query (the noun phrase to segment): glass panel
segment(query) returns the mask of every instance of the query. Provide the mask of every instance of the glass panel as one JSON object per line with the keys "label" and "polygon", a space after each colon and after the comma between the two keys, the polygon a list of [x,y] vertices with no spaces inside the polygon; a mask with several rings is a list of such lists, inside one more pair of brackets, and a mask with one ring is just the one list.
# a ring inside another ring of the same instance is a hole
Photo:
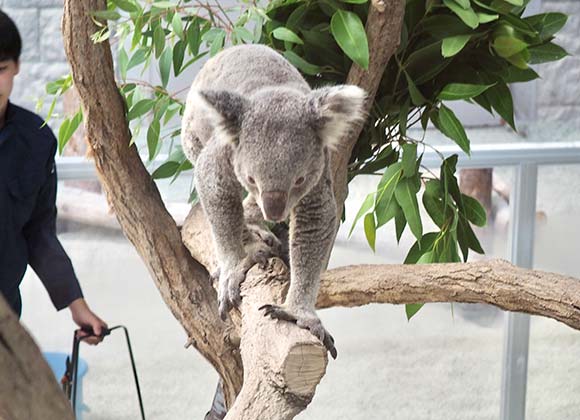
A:
{"label": "glass panel", "polygon": [[[532,316],[531,329],[527,404],[527,418],[531,420],[559,419],[578,419],[580,410],[580,332],[554,320]],[[579,251],[580,247],[580,222],[577,217],[580,213],[580,165],[541,166],[538,173],[538,190],[534,265],[536,269],[564,274],[580,279]]]}

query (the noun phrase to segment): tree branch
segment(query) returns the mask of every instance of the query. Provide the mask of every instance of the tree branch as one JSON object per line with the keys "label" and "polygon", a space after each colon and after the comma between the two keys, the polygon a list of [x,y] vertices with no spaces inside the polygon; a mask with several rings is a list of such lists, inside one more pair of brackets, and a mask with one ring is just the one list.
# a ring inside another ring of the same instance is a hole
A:
{"label": "tree branch", "polygon": [[[369,67],[367,72],[355,63],[351,67],[346,83],[356,85],[362,88],[367,92],[368,96],[365,106],[365,112],[370,112],[373,103],[388,62],[399,46],[405,7],[405,0],[372,0],[365,28],[369,47]],[[364,127],[364,121],[355,126],[343,140],[337,150],[333,155],[332,169],[334,184],[333,184],[339,219],[342,214],[344,204],[347,194],[347,183],[348,163],[353,149]]]}
{"label": "tree branch", "polygon": [[179,230],[163,204],[159,192],[142,162],[135,146],[129,146],[131,137],[125,115],[126,111],[124,102],[118,90],[114,76],[112,55],[108,41],[96,44],[89,37],[98,30],[90,15],[92,11],[106,9],[106,0],[65,0],[63,23],[63,38],[74,81],[84,110],[87,139],[92,150],[97,170],[109,201],[125,234],[141,256],[167,305],[186,330],[189,340],[216,369],[224,380],[226,401],[231,404],[240,388],[242,380],[242,364],[237,348],[229,338],[229,331],[234,326],[230,323],[222,323],[217,313],[217,296],[208,278],[208,272],[189,253],[182,243]]}
{"label": "tree branch", "polygon": [[483,303],[493,305],[505,310],[521,312],[553,318],[575,329],[580,330],[580,280],[570,277],[553,273],[524,269],[513,265],[503,260],[490,260],[470,263],[427,264],[423,265],[364,265],[343,267],[331,270],[323,274],[317,305],[320,308],[340,306],[352,307],[373,303],[390,303],[395,304],[437,302]]}
{"label": "tree branch", "polygon": [[70,404],[59,386],[51,370],[34,341],[21,325],[17,317],[0,294],[0,373],[0,419],[13,420],[55,419],[70,420],[74,419]]}

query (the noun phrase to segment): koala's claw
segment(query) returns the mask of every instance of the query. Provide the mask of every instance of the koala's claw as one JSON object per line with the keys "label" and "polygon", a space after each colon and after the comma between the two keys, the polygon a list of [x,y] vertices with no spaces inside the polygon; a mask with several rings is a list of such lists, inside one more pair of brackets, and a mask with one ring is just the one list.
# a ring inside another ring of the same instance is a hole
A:
{"label": "koala's claw", "polygon": [[337,352],[333,338],[323,326],[320,320],[316,315],[310,316],[298,316],[293,314],[281,306],[267,304],[260,307],[259,310],[264,310],[264,315],[274,319],[282,320],[294,323],[301,328],[308,330],[320,340],[329,352],[333,359],[337,359]]}

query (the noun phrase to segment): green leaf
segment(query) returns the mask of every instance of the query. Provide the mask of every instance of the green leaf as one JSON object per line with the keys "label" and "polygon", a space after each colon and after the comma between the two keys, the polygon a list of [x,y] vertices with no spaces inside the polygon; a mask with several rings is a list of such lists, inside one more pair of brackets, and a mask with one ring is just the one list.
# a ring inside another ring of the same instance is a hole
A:
{"label": "green leaf", "polygon": [[353,231],[356,224],[361,217],[371,209],[374,203],[374,198],[375,194],[373,193],[369,193],[371,194],[368,194],[360,208],[354,220],[351,228],[349,232],[349,237],[350,237]]}
{"label": "green leaf", "polygon": [[173,56],[172,48],[169,46],[167,46],[160,58],[159,63],[159,68],[162,84],[164,88],[167,87],[168,82],[171,68],[172,64]]}
{"label": "green leaf", "polygon": [[157,25],[154,31],[154,42],[155,58],[159,58],[163,52],[164,51],[165,43],[165,38],[166,36],[164,31],[161,25]]}
{"label": "green leaf", "polygon": [[212,57],[222,50],[224,43],[226,34],[225,31],[221,30],[213,40],[211,43],[210,48],[210,56]]}
{"label": "green leaf", "polygon": [[401,136],[405,137],[406,136],[406,132],[408,120],[408,116],[410,105],[410,100],[408,97],[401,107],[399,114],[399,129]]}
{"label": "green leaf", "polygon": [[377,220],[377,227],[382,226],[395,216],[395,208],[393,207],[393,203],[397,204],[393,198],[395,190],[401,176],[402,166],[401,162],[396,162],[388,167],[380,181],[377,190],[375,204],[375,212]]}
{"label": "green leaf", "polygon": [[452,0],[443,0],[443,3],[451,10],[468,26],[473,29],[477,28],[479,25],[479,17],[471,7],[467,8],[461,7],[456,1]]}
{"label": "green leaf", "polygon": [[284,27],[277,27],[272,33],[273,37],[279,40],[293,43],[302,45],[304,43],[296,33],[289,29]]}
{"label": "green leaf", "polygon": [[485,91],[485,96],[489,101],[495,111],[515,130],[516,130],[514,119],[513,106],[513,100],[509,87],[504,83],[499,83]]}
{"label": "green leaf", "polygon": [[506,60],[516,67],[520,68],[520,69],[524,70],[528,68],[528,59],[529,61],[531,55],[530,54],[528,50],[524,50],[512,56],[506,58]]}
{"label": "green leaf", "polygon": [[447,220],[446,210],[447,208],[442,198],[442,193],[440,181],[434,179],[427,182],[425,186],[425,190],[422,199],[423,204],[428,214],[436,225],[441,228]]}
{"label": "green leaf", "polygon": [[[464,247],[466,244],[468,248],[480,254],[484,254],[484,251],[480,243],[468,222],[462,215],[459,219],[458,227],[457,228],[458,240],[461,246],[462,242]],[[464,261],[467,261],[466,250],[464,253],[464,249],[462,246],[462,250],[464,257]]]}
{"label": "green leaf", "polygon": [[175,77],[179,75],[181,71],[184,59],[185,51],[187,47],[184,41],[180,40],[175,45],[173,52],[173,65]]}
{"label": "green leaf", "polygon": [[331,22],[331,32],[338,44],[345,54],[361,67],[368,71],[369,59],[369,55],[368,42],[363,23],[356,13],[343,10],[337,10],[332,17]]}
{"label": "green leaf", "polygon": [[376,226],[375,222],[374,213],[369,213],[365,215],[364,224],[364,229],[366,238],[373,252],[375,251],[376,231]]}
{"label": "green leaf", "polygon": [[405,306],[406,314],[408,321],[422,308],[424,304],[406,304]]}
{"label": "green leaf", "polygon": [[148,50],[145,48],[140,48],[133,54],[129,60],[127,67],[127,71],[141,64],[146,61],[149,54]]}
{"label": "green leaf", "polygon": [[170,1],[155,1],[151,6],[156,8],[163,9],[172,8],[177,6],[178,5],[174,2]]}
{"label": "green leaf", "polygon": [[290,61],[290,63],[296,67],[305,74],[314,76],[321,73],[323,70],[322,68],[316,65],[310,63],[305,60],[292,51],[287,50],[283,52],[284,57]]}
{"label": "green leaf", "polygon": [[419,106],[423,104],[427,101],[415,84],[409,75],[408,75],[406,71],[405,74],[407,81],[410,95],[412,103],[417,106]]}
{"label": "green leaf", "polygon": [[435,262],[435,252],[433,251],[429,251],[422,255],[417,262],[417,264],[429,264]]}
{"label": "green leaf", "polygon": [[526,82],[539,78],[539,75],[532,69],[528,67],[527,69],[521,69],[513,66],[509,66],[505,71],[503,75],[503,79],[505,83],[509,83]]}
{"label": "green leaf", "polygon": [[394,199],[393,203],[395,204],[394,209],[395,207],[395,222],[396,234],[397,242],[399,243],[407,223],[404,213],[400,205]]}
{"label": "green leaf", "polygon": [[169,161],[159,166],[152,174],[152,179],[159,179],[168,178],[174,175],[179,167],[181,162]]}
{"label": "green leaf", "polygon": [[557,33],[564,27],[568,20],[568,16],[562,13],[546,13],[528,17],[523,19],[538,32],[541,40],[547,40]]}
{"label": "green leaf", "polygon": [[128,61],[129,61],[128,56],[124,48],[119,49],[118,60],[118,64],[121,76],[122,79],[125,80],[127,75]]}
{"label": "green leaf", "polygon": [[358,4],[363,4],[367,3],[368,0],[339,0],[345,3]]}
{"label": "green leaf", "polygon": [[403,211],[406,221],[407,221],[412,232],[417,239],[420,239],[422,235],[422,226],[416,194],[418,191],[415,182],[410,178],[402,178],[399,182],[395,190],[395,196]]}
{"label": "green leaf", "polygon": [[488,23],[496,20],[500,17],[499,16],[498,14],[491,14],[481,13],[477,13],[479,19],[479,23],[482,24]]}
{"label": "green leaf", "polygon": [[464,211],[465,215],[470,222],[477,226],[482,227],[486,225],[487,221],[487,216],[486,211],[481,204],[477,200],[470,196],[463,194],[462,195],[464,206]]}
{"label": "green leaf", "polygon": [[437,97],[440,100],[458,100],[469,99],[478,96],[491,87],[493,85],[479,85],[456,83],[450,83],[444,87]]}
{"label": "green leaf", "polygon": [[134,12],[138,12],[141,10],[138,4],[135,3],[135,1],[127,0],[112,0],[114,4],[122,10],[123,10],[130,13]]}
{"label": "green leaf", "polygon": [[58,143],[59,154],[61,154],[64,148],[72,136],[76,131],[81,123],[83,119],[83,114],[81,109],[74,115],[72,119],[65,119],[62,124],[59,130]]}
{"label": "green leaf", "polygon": [[504,1],[511,4],[515,6],[523,6],[524,4],[524,0],[502,0]]}
{"label": "green leaf", "polygon": [[439,233],[434,232],[430,232],[422,236],[421,241],[417,240],[409,251],[405,259],[404,264],[416,264],[419,260],[423,254],[432,250],[434,244],[436,240],[439,236]]}
{"label": "green leaf", "polygon": [[403,174],[406,179],[416,174],[417,147],[417,143],[405,143],[402,147],[403,151],[402,160]]}
{"label": "green leaf", "polygon": [[139,101],[132,107],[128,113],[127,118],[130,121],[139,117],[145,114],[151,110],[155,104],[155,101],[150,99],[144,99]]}
{"label": "green leaf", "polygon": [[442,47],[441,48],[442,56],[447,58],[454,56],[462,50],[469,41],[471,39],[471,35],[459,35],[443,39]]}
{"label": "green leaf", "polygon": [[451,109],[442,104],[439,111],[438,118],[438,124],[437,128],[445,135],[454,141],[466,154],[470,155],[470,142],[462,125]]}
{"label": "green leaf", "polygon": [[153,120],[148,129],[147,134],[147,141],[149,156],[149,161],[152,161],[155,157],[158,149],[158,145],[160,132],[160,120]]}
{"label": "green leaf", "polygon": [[494,41],[492,45],[494,49],[500,57],[506,58],[514,55],[524,50],[528,47],[528,44],[521,40],[513,37],[505,36],[498,36]]}
{"label": "green leaf", "polygon": [[190,53],[194,56],[197,56],[199,53],[199,49],[201,41],[201,33],[199,24],[197,20],[193,20],[190,24],[187,30],[187,42]]}
{"label": "green leaf", "polygon": [[567,51],[561,47],[551,42],[545,44],[529,48],[528,50],[531,55],[529,62],[529,64],[539,64],[548,62],[557,61],[569,55]]}
{"label": "green leaf", "polygon": [[181,16],[179,13],[175,13],[172,20],[172,24],[173,30],[177,36],[181,39],[185,39],[182,20]]}
{"label": "green leaf", "polygon": [[235,27],[233,30],[234,34],[240,39],[246,43],[253,43],[254,41],[254,34],[251,33],[248,29],[241,27]]}
{"label": "green leaf", "polygon": [[92,10],[91,15],[97,18],[105,20],[110,20],[115,21],[121,18],[121,16],[117,11],[113,10],[100,10],[98,11],[93,11]]}

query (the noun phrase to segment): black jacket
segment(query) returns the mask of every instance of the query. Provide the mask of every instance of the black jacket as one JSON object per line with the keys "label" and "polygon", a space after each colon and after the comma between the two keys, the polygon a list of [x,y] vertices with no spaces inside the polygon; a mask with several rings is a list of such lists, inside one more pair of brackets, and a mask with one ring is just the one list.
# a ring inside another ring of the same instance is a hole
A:
{"label": "black jacket", "polygon": [[49,126],[42,127],[44,121],[33,113],[9,103],[7,109],[4,127],[0,129],[0,291],[17,314],[21,314],[21,303],[19,286],[29,263],[45,286],[55,307],[60,310],[82,295],[81,290],[70,260],[56,236],[56,195],[57,181],[54,158],[56,152],[57,142]]}

